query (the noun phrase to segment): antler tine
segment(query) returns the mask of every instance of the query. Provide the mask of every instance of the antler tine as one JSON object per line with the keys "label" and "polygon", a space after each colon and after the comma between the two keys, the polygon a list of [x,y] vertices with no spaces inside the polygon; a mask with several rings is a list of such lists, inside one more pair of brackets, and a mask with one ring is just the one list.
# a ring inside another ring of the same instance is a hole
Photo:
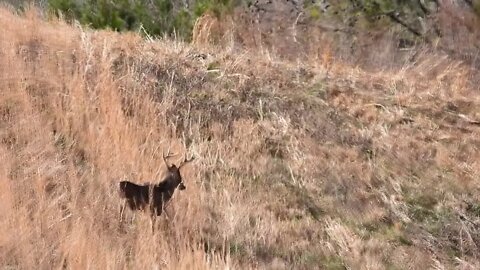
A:
{"label": "antler tine", "polygon": [[192,154],[192,156],[189,160],[187,157],[187,153],[185,152],[184,160],[180,163],[179,168],[179,169],[187,163],[188,163],[194,160],[195,158]]}
{"label": "antler tine", "polygon": [[166,156],[163,152],[163,156],[162,154],[164,162],[168,169],[169,168],[171,167],[168,165],[167,158],[174,156],[174,154],[171,154],[170,151],[170,145],[167,152],[167,154]]}
{"label": "antler tine", "polygon": [[189,160],[187,157],[187,151],[186,138],[185,133],[182,133],[183,141],[183,145],[185,150],[184,159],[180,164],[178,168],[180,169],[181,167],[187,163],[192,161],[194,160],[194,156],[192,154],[192,156]]}

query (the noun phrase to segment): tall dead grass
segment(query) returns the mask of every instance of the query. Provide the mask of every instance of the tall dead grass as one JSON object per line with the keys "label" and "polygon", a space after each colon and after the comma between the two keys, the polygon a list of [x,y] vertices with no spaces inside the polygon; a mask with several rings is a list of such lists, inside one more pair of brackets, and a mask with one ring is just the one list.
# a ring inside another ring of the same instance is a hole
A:
{"label": "tall dead grass", "polygon": [[[479,266],[479,140],[479,128],[473,121],[480,118],[478,91],[462,81],[469,73],[453,61],[438,62],[438,69],[429,69],[419,63],[403,70],[373,74],[338,63],[327,56],[328,64],[303,65],[255,53],[232,54],[226,50],[200,49],[171,40],[144,41],[138,35],[89,30],[55,21],[45,21],[32,9],[21,17],[1,8],[0,24],[9,26],[0,29],[0,263],[4,268],[104,268],[108,269],[131,268],[198,269],[222,268],[313,269],[345,269],[446,268],[473,269]],[[170,219],[159,219],[155,233],[151,233],[148,215],[130,213],[125,223],[119,223],[118,183],[122,178],[138,182],[157,181],[163,173],[162,150],[170,146],[175,153],[190,152],[198,158],[182,171],[188,189],[176,192],[167,210]]]}
{"label": "tall dead grass", "polygon": [[[161,224],[163,229],[152,235],[147,229],[148,220],[139,215],[132,224],[123,225],[118,223],[119,198],[117,194],[118,181],[125,177],[138,181],[161,179],[162,168],[160,160],[162,150],[172,144],[177,153],[189,150],[197,153],[195,148],[183,149],[178,139],[172,138],[165,113],[174,104],[166,98],[158,105],[146,95],[131,93],[132,97],[121,96],[122,85],[128,84],[142,91],[141,82],[132,77],[114,78],[111,72],[115,53],[111,51],[119,36],[108,33],[94,33],[73,28],[60,22],[44,23],[31,11],[22,19],[2,9],[1,19],[6,28],[2,28],[1,107],[2,207],[1,260],[3,266],[24,269],[39,268],[43,269],[65,267],[77,269],[94,268],[173,268],[198,269],[232,265],[228,258],[214,252],[205,253],[200,245],[200,232],[204,222],[198,175],[194,166],[185,171],[189,193],[178,194],[175,199],[180,206],[172,208],[172,220]],[[129,101],[136,115],[125,117],[122,105]],[[126,46],[132,46],[143,41],[136,37],[126,37]],[[136,68],[130,65],[131,71],[125,75],[132,76]],[[175,89],[165,86],[166,91],[174,93]]]}

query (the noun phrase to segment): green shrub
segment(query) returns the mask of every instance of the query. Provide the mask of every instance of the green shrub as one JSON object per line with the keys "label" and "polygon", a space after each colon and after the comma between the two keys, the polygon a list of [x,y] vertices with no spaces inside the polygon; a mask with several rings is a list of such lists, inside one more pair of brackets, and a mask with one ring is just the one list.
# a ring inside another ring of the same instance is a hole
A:
{"label": "green shrub", "polygon": [[[345,24],[351,28],[390,28],[396,26],[400,27],[410,33],[417,35],[422,35],[424,29],[419,25],[421,20],[425,19],[431,12],[434,12],[435,0],[425,0],[421,1],[415,0],[358,0],[354,1],[348,0],[340,0],[336,1],[329,1],[330,5],[327,12],[325,12],[326,20],[336,21]],[[312,19],[318,19],[319,16],[318,1],[313,1],[313,4],[307,4],[307,7],[310,12],[309,14]]]}
{"label": "green shrub", "polygon": [[54,15],[58,16],[62,15],[68,20],[76,20],[85,25],[98,29],[106,28],[118,31],[126,31],[137,30],[142,26],[149,35],[158,36],[166,34],[170,35],[174,33],[179,37],[188,40],[190,39],[192,30],[195,20],[206,12],[211,12],[216,15],[219,16],[232,11],[234,6],[241,3],[240,1],[224,0],[198,0],[189,8],[174,0],[142,0],[138,1],[126,0],[48,0],[48,8]]}
{"label": "green shrub", "polygon": [[472,3],[473,8],[476,15],[479,16],[480,16],[480,0],[473,0]]}

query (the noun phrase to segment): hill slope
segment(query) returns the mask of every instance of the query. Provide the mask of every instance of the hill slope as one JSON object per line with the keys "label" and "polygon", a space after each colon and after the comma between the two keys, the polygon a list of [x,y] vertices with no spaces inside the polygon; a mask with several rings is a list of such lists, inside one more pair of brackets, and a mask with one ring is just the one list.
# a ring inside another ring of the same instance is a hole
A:
{"label": "hill slope", "polygon": [[[480,94],[468,82],[469,70],[460,63],[432,57],[394,73],[371,74],[329,59],[321,63],[299,63],[284,61],[251,52],[233,53],[228,49],[197,48],[170,40],[146,41],[134,34],[120,34],[103,31],[95,32],[66,25],[61,22],[45,22],[32,11],[21,17],[2,9],[0,15],[1,32],[0,47],[0,259],[3,267],[24,268],[134,268],[203,269],[217,266],[239,268],[402,269],[449,268],[474,269],[479,267],[480,241]],[[151,233],[148,215],[128,213],[127,222],[119,223],[118,181],[125,178],[139,183],[156,181],[163,173],[162,151],[170,147],[180,155],[187,151],[198,158],[183,171],[187,190],[176,193],[168,209],[169,219],[160,218],[157,232]]]}

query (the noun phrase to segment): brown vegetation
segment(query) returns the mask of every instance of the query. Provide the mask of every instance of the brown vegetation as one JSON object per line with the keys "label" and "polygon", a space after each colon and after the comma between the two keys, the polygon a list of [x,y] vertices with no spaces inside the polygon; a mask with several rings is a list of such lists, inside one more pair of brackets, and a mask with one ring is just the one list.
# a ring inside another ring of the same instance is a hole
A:
{"label": "brown vegetation", "polygon": [[[326,53],[303,62],[281,60],[266,51],[234,53],[229,48],[217,50],[167,40],[145,41],[137,35],[88,30],[55,21],[46,22],[31,11],[20,17],[0,8],[0,114],[0,263],[3,268],[29,269],[74,268],[120,269],[125,268],[208,269],[212,268],[323,269],[451,269],[478,269],[480,249],[480,96],[477,87],[473,86],[469,67],[448,58],[431,57],[426,53],[414,63],[397,70],[371,73],[347,65]],[[152,235],[148,215],[137,215],[132,224],[123,227],[118,221],[118,178],[158,179],[162,157],[158,150],[170,146],[176,153],[187,149],[197,157],[197,162],[181,171],[190,186],[168,206],[169,220],[160,218],[157,230]]]}

